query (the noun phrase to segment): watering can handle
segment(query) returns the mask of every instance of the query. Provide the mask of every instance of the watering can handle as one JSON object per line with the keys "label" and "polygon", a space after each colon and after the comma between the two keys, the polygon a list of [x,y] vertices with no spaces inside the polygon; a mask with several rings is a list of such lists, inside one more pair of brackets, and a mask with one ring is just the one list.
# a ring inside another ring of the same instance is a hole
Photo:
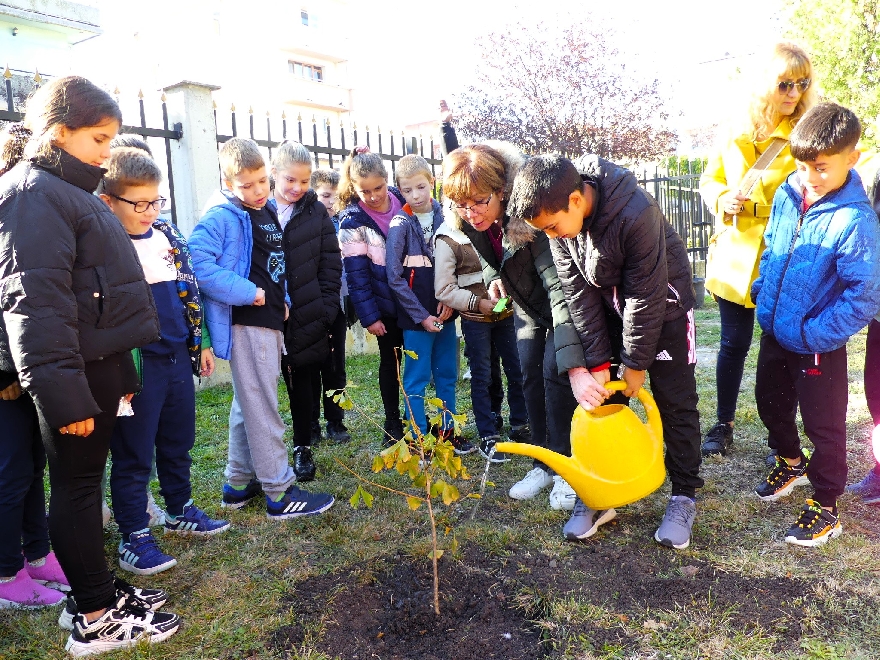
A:
{"label": "watering can handle", "polygon": [[[648,421],[648,425],[654,432],[658,438],[663,438],[662,427],[662,423],[656,403],[650,393],[642,386],[635,395],[643,405]],[[626,382],[621,380],[615,380],[604,383],[604,387],[609,390],[624,391],[627,386]]]}

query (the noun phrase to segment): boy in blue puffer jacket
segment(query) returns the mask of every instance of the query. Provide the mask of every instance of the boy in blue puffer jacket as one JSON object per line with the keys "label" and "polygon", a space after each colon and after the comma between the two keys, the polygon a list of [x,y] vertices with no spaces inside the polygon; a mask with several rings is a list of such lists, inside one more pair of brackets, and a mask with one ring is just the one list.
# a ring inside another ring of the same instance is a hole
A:
{"label": "boy in blue puffer jacket", "polygon": [[282,334],[289,304],[285,288],[285,257],[282,242],[283,236],[275,209],[268,205],[270,187],[264,159],[255,141],[232,137],[219,151],[220,168],[227,190],[217,192],[208,202],[206,211],[192,233],[189,244],[216,356],[230,361],[234,394],[229,418],[229,448],[221,506],[239,508],[264,493],[268,519],[277,520],[320,513],[330,508],[335,500],[330,494],[310,493],[296,486],[296,475],[290,465],[284,438],[284,425],[278,411],[278,380],[281,372]]}
{"label": "boy in blue puffer jacket", "polygon": [[[455,389],[457,374],[458,339],[452,318],[454,310],[436,300],[434,293],[434,269],[433,254],[434,234],[444,220],[441,206],[432,196],[434,181],[427,160],[411,153],[400,160],[396,170],[396,182],[407,203],[392,220],[386,240],[386,267],[388,284],[393,293],[398,311],[398,325],[402,329],[405,350],[416,352],[418,359],[406,359],[403,376],[403,386],[406,399],[405,411],[412,424],[424,434],[428,432],[424,402],[426,388],[433,374],[437,396],[449,412],[456,413]],[[452,442],[457,453],[464,454],[474,451],[474,447],[464,439],[455,437],[449,415],[444,415],[443,428],[439,431]]]}
{"label": "boy in blue puffer jacket", "polygon": [[[791,151],[798,168],[777,191],[765,235],[766,248],[760,260],[760,274],[750,291],[762,331],[755,388],[758,412],[769,433],[769,443],[778,455],[772,473],[755,490],[764,501],[774,501],[790,493],[796,485],[813,484],[814,494],[784,538],[788,543],[810,547],[820,545],[843,533],[836,506],[846,482],[847,339],[865,326],[880,309],[880,224],[868,201],[858,174],[852,169],[860,155],[856,147],[862,129],[852,111],[832,103],[821,103],[806,113],[790,135]],[[799,407],[805,432],[816,448],[811,457],[801,449],[795,415]]]}

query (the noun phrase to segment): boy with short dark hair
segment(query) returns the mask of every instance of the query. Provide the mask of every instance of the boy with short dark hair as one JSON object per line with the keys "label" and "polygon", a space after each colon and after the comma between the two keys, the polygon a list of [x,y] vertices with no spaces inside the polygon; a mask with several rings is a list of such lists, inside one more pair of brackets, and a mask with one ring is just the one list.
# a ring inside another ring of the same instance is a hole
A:
{"label": "boy with short dark hair", "polygon": [[210,375],[214,365],[209,342],[202,331],[202,305],[186,241],[176,228],[158,218],[166,200],[159,195],[162,173],[151,157],[139,148],[113,148],[99,190],[101,199],[110,207],[132,240],[159,313],[161,339],[140,349],[142,390],[130,401],[134,415],[118,417],[110,443],[111,462],[110,481],[116,520],[122,537],[118,551],[120,568],[141,575],[151,575],[175,566],[176,560],[159,549],[149,527],[147,490],[155,451],[161,493],[166,503],[165,532],[208,536],[228,530],[228,521],[212,519],[192,502],[190,450],[195,441],[195,391],[192,376]]}
{"label": "boy with short dark hair", "polygon": [[261,493],[265,494],[268,517],[273,520],[320,513],[332,507],[335,498],[327,494],[312,494],[297,487],[295,474],[289,463],[284,434],[285,428],[278,411],[278,382],[283,341],[282,333],[288,310],[284,281],[285,265],[281,230],[276,213],[267,203],[270,193],[269,178],[263,157],[254,141],[233,137],[220,149],[220,168],[227,190],[220,190],[209,200],[206,211],[192,233],[190,243],[195,269],[204,298],[207,321],[216,355],[230,361],[234,393],[229,420],[229,453],[222,498],[222,507],[240,508]]}
{"label": "boy with short dark hair", "polygon": [[[846,342],[880,311],[880,226],[857,173],[852,169],[860,155],[856,147],[862,126],[852,111],[833,103],[822,103],[809,110],[793,129],[789,144],[798,168],[776,192],[764,239],[767,246],[761,258],[759,276],[750,290],[762,332],[755,389],[758,412],[769,433],[769,444],[777,453],[776,464],[768,477],[756,487],[756,494],[764,501],[774,501],[790,493],[795,486],[811,483],[815,492],[785,536],[785,542],[812,548],[842,534],[836,499],[843,493],[846,480],[846,419],[848,387]],[[811,457],[802,450],[795,417],[799,408],[806,435],[816,448]]]}
{"label": "boy with short dark hair", "polygon": [[704,484],[699,476],[701,440],[695,374],[694,296],[688,259],[683,243],[651,197],[638,184],[633,174],[597,156],[585,156],[576,165],[559,155],[544,155],[531,158],[517,175],[508,209],[511,219],[509,231],[522,221],[547,234],[562,287],[584,352],[586,368],[569,368],[568,375],[576,399],[587,411],[602,404],[613,394],[603,386],[611,379],[612,365],[626,383],[625,396],[633,396],[642,387],[647,371],[663,423],[666,468],[672,483],[672,495],[655,539],[664,546],[687,549],[696,512],[695,491]]}

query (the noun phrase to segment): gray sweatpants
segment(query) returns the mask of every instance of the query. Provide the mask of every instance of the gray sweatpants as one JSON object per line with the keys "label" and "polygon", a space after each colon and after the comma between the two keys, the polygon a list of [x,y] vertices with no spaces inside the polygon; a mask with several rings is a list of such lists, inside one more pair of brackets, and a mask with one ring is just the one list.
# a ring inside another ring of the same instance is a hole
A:
{"label": "gray sweatpants", "polygon": [[255,476],[261,482],[264,493],[274,499],[285,491],[297,479],[289,463],[287,447],[284,440],[285,427],[278,410],[278,381],[281,369],[280,362],[283,339],[280,331],[254,326],[233,325],[230,361],[234,394],[229,416],[229,449],[225,477],[232,486],[246,485]]}

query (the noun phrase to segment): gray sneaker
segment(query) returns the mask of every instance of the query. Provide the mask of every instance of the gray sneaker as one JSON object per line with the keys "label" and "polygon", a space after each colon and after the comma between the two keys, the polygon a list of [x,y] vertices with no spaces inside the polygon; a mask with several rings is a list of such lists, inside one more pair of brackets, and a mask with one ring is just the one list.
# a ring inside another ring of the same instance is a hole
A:
{"label": "gray sneaker", "polygon": [[654,536],[655,540],[662,545],[678,549],[685,549],[689,546],[692,527],[696,514],[696,506],[694,501],[686,496],[671,496],[662,521]]}
{"label": "gray sneaker", "polygon": [[616,517],[616,511],[612,508],[606,510],[598,511],[593,510],[585,505],[579,498],[577,498],[572,515],[563,528],[563,535],[568,540],[583,540],[590,537],[595,534],[599,526],[608,522]]}

